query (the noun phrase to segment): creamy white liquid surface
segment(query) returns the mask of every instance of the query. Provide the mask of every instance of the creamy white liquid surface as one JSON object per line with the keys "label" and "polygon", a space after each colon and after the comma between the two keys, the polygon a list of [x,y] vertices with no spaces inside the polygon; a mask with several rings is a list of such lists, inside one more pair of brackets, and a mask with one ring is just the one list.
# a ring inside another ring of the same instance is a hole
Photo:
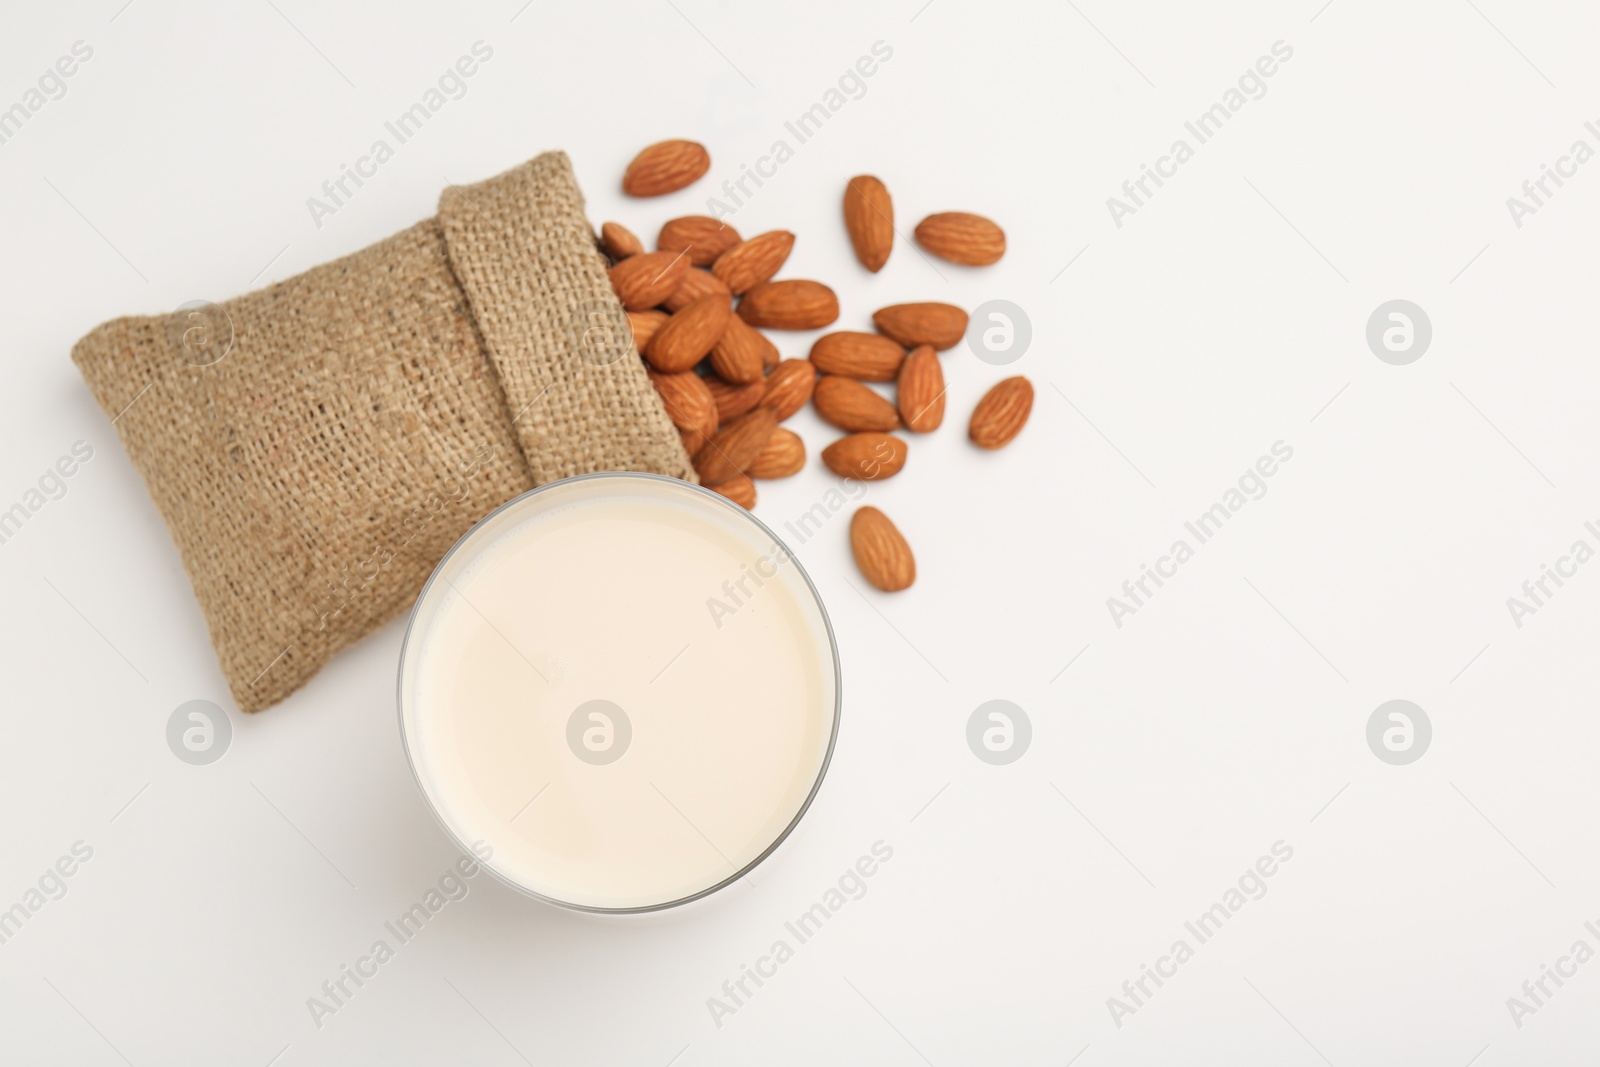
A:
{"label": "creamy white liquid surface", "polygon": [[[825,764],[833,732],[837,691],[834,658],[822,615],[796,564],[750,519],[680,483],[626,476],[575,480],[546,489],[492,518],[449,558],[424,596],[408,638],[402,666],[403,729],[418,778],[441,819],[461,843],[492,846],[488,867],[516,885],[558,902],[603,909],[645,908],[684,899],[722,883],[753,862],[781,837],[808,801]],[[591,705],[569,731],[574,712],[593,701],[609,701],[626,716],[632,737],[605,705]]]}

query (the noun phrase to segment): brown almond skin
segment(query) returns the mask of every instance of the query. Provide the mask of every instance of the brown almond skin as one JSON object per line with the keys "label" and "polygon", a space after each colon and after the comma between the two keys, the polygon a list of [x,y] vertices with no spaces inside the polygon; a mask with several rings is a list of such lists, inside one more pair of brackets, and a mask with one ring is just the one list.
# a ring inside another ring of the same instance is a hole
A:
{"label": "brown almond skin", "polygon": [[739,475],[725,481],[706,485],[707,488],[731,500],[747,510],[752,510],[756,504],[757,498],[756,486],[749,476]]}
{"label": "brown almond skin", "polygon": [[693,430],[679,429],[680,437],[684,450],[691,459],[710,439],[709,434],[702,430]]}
{"label": "brown almond skin", "polygon": [[710,354],[711,367],[719,376],[730,383],[743,384],[761,381],[765,371],[762,344],[764,340],[758,332],[736,316],[730,315],[723,332]]}
{"label": "brown almond skin", "polygon": [[777,421],[769,410],[759,407],[722,426],[706,445],[694,456],[694,464],[703,484],[710,486],[742,475],[759,454],[777,427]]}
{"label": "brown almond skin", "polygon": [[891,520],[875,507],[863,506],[852,516],[850,531],[851,549],[857,566],[870,583],[883,592],[898,592],[914,584],[916,574],[915,559],[907,542]]}
{"label": "brown almond skin", "polygon": [[716,294],[722,296],[731,306],[732,294],[725,284],[705,270],[697,268],[691,268],[684,273],[683,280],[676,290],[662,302],[662,307],[669,312],[676,312],[695,300],[708,295]]}
{"label": "brown almond skin", "polygon": [[844,437],[825,448],[822,453],[823,463],[834,473],[842,477],[868,481],[879,480],[893,476],[903,469],[907,455],[906,442],[886,433],[862,432]]}
{"label": "brown almond skin", "polygon": [[795,235],[789,231],[777,230],[761,234],[744,241],[721,253],[712,265],[712,272],[729,286],[734,293],[741,294],[773,277],[787,259],[794,245]]}
{"label": "brown almond skin", "polygon": [[908,348],[928,345],[939,351],[947,350],[960,342],[965,335],[968,325],[968,313],[960,308],[946,303],[924,302],[895,305],[883,308],[873,314],[873,320],[879,331]]}
{"label": "brown almond skin", "polygon": [[913,432],[924,433],[933,431],[941,425],[945,411],[945,381],[939,357],[930,345],[921,345],[909,354],[902,366],[897,381],[897,408],[906,428]]}
{"label": "brown almond skin", "polygon": [[791,476],[803,469],[806,456],[803,440],[795,433],[780,426],[773,433],[746,472],[752,478],[772,480]]}
{"label": "brown almond skin", "polygon": [[815,281],[799,279],[763,282],[744,293],[738,307],[738,313],[749,325],[765,328],[796,330],[818,329],[834,323],[840,317],[837,295],[827,286]]}
{"label": "brown almond skin", "polygon": [[999,449],[1010,443],[1020,432],[1029,418],[1034,397],[1033,387],[1027,378],[1018,376],[1003,380],[992,387],[979,402],[972,414],[969,426],[969,438],[979,447],[990,450]]}
{"label": "brown almond skin", "polygon": [[663,225],[658,237],[657,246],[659,250],[675,252],[686,251],[692,264],[697,267],[708,267],[724,252],[741,242],[742,238],[733,227],[712,217],[700,215],[691,215],[670,220]]}
{"label": "brown almond skin", "polygon": [[714,399],[709,388],[701,377],[692,371],[665,374],[650,369],[648,376],[655,387],[671,420],[681,430],[698,431],[705,434],[714,434],[718,428],[719,419]]}
{"label": "brown almond skin", "polygon": [[779,421],[784,421],[800,410],[813,397],[816,380],[815,368],[808,360],[798,359],[782,360],[767,377],[760,404],[772,410]]}
{"label": "brown almond skin", "polygon": [[866,431],[886,432],[901,428],[901,421],[894,405],[867,386],[852,378],[827,375],[817,381],[812,401],[820,418],[838,428],[853,432]]}
{"label": "brown almond skin", "polygon": [[725,424],[760,406],[766,391],[766,383],[762,381],[743,384],[729,383],[714,374],[705,376],[704,380],[713,397],[720,421]]}
{"label": "brown almond skin", "polygon": [[699,143],[686,140],[667,140],[647,146],[630,162],[623,176],[622,187],[626,194],[638,197],[653,197],[680,190],[695,182],[709,170],[711,162],[709,152]]}
{"label": "brown almond skin", "polygon": [[1006,236],[999,226],[985,217],[965,212],[947,212],[930,215],[918,224],[914,233],[915,239],[927,252],[953,263],[970,266],[989,266],[1002,258],[1006,249]]}
{"label": "brown almond skin", "polygon": [[636,350],[643,353],[657,330],[670,317],[664,312],[652,309],[643,311],[625,311],[634,340]]}
{"label": "brown almond skin", "polygon": [[604,222],[601,228],[600,236],[603,249],[613,261],[620,261],[644,251],[642,243],[630,230],[615,222]]}
{"label": "brown almond skin", "polygon": [[895,381],[905,355],[905,349],[892,339],[875,334],[852,331],[838,331],[819,338],[811,348],[810,359],[819,372],[876,382]]}
{"label": "brown almond skin", "polygon": [[721,296],[713,294],[698,299],[670,318],[656,331],[645,353],[646,358],[656,370],[666,373],[688,371],[709,353],[725,329],[731,314],[731,307]]}
{"label": "brown almond skin", "polygon": [[884,183],[874,176],[863,175],[852,178],[847,184],[843,204],[845,225],[858,261],[869,271],[876,273],[885,265],[892,250],[894,236],[892,200]]}
{"label": "brown almond skin", "polygon": [[646,310],[660,304],[681,285],[689,268],[687,258],[673,253],[656,252],[638,254],[623,260],[609,269],[611,283],[625,309],[632,311]]}
{"label": "brown almond skin", "polygon": [[780,352],[776,345],[760,331],[752,328],[759,341],[764,369],[769,371],[778,366],[782,359]]}

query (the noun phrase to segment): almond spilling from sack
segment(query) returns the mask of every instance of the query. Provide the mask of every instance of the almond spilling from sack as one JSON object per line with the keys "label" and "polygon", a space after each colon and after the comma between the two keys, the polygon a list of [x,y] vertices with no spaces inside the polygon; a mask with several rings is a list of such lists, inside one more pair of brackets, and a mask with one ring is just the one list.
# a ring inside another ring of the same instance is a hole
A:
{"label": "almond spilling from sack", "polygon": [[768,375],[760,405],[770,408],[781,422],[800,410],[813,397],[816,378],[815,368],[807,359],[784,360]]}
{"label": "almond spilling from sack", "polygon": [[876,177],[864,175],[851,178],[846,188],[843,207],[845,226],[857,259],[867,270],[876,273],[885,265],[892,250],[894,234],[892,202],[886,186]]}
{"label": "almond spilling from sack", "polygon": [[906,589],[914,583],[916,574],[915,559],[907,542],[893,522],[877,508],[863,505],[851,518],[850,539],[853,557],[863,576],[880,591],[894,592]]}
{"label": "almond spilling from sack", "polygon": [[929,253],[956,264],[972,266],[987,266],[999,261],[1006,249],[1005,234],[999,226],[983,216],[962,212],[946,212],[927,216],[914,230],[915,239]]}
{"label": "almond spilling from sack", "polygon": [[712,273],[737,294],[743,294],[758,284],[768,281],[779,271],[791,252],[794,244],[794,235],[787,231],[771,231],[743,241],[721,253],[712,264]]}
{"label": "almond spilling from sack", "polygon": [[777,421],[768,409],[756,408],[721,428],[699,452],[695,457],[695,467],[703,482],[708,485],[729,480],[745,473],[761,451],[777,426]]}
{"label": "almond spilling from sack", "polygon": [[897,474],[905,465],[907,454],[906,442],[887,433],[875,432],[852,433],[823,449],[822,457],[826,466],[838,476],[867,481],[881,480]]}
{"label": "almond spilling from sack", "polygon": [[840,311],[837,297],[832,289],[819,282],[808,280],[781,280],[764,282],[755,286],[745,293],[738,307],[738,315],[752,326],[788,330],[809,330],[822,328],[837,321]]}
{"label": "almond spilling from sack", "polygon": [[894,405],[867,386],[855,379],[833,375],[826,375],[817,381],[813,399],[818,415],[825,421],[845,431],[874,431],[885,432],[900,429],[900,418]]}
{"label": "almond spilling from sack", "polygon": [[1003,380],[991,388],[979,402],[972,414],[969,426],[969,438],[980,447],[992,450],[1001,448],[1010,443],[1020,432],[1025,425],[1031,412],[1034,396],[1033,388],[1028,379],[1019,376]]}
{"label": "almond spilling from sack", "polygon": [[707,173],[710,167],[710,155],[704,146],[689,140],[667,140],[646,147],[634,158],[625,171],[622,184],[624,193],[637,197],[650,197],[659,196],[685,188]]}
{"label": "almond spilling from sack", "polygon": [[709,216],[686,216],[667,221],[663,226],[657,240],[658,251],[686,252],[693,266],[708,267],[724,252],[741,242],[742,238],[732,226]]}
{"label": "almond spilling from sack", "polygon": [[662,301],[661,306],[668,312],[675,313],[696,300],[706,296],[717,295],[731,305],[732,294],[726,285],[708,271],[700,268],[690,268],[684,272],[681,283],[673,293]]}
{"label": "almond spilling from sack", "polygon": [[891,305],[874,313],[873,320],[879,331],[910,349],[924,344],[941,351],[954,347],[964,336],[968,326],[968,315],[964,310],[949,304],[932,302]]}
{"label": "almond spilling from sack", "polygon": [[673,293],[684,280],[689,267],[687,259],[680,254],[661,252],[635,254],[610,267],[610,282],[626,310],[641,311],[658,306]]}
{"label": "almond spilling from sack", "polygon": [[784,478],[797,474],[804,467],[806,452],[803,440],[798,434],[780,426],[774,432],[749,466],[746,473],[753,478],[772,480]]}
{"label": "almond spilling from sack", "polygon": [[751,478],[745,475],[739,475],[725,481],[707,485],[706,487],[733,501],[748,510],[754,509],[757,501],[757,489]]}
{"label": "almond spilling from sack", "polygon": [[657,370],[668,373],[690,370],[710,352],[724,332],[732,312],[727,299],[713,293],[696,300],[672,316],[656,330],[645,353],[647,359]]}
{"label": "almond spilling from sack", "polygon": [[897,341],[875,334],[851,331],[840,331],[825,335],[814,343],[810,352],[811,361],[818,371],[867,381],[886,382],[895,381],[906,352]]}
{"label": "almond spilling from sack", "polygon": [[644,248],[639,239],[629,230],[617,222],[605,222],[601,229],[601,243],[604,250],[612,259],[618,261],[643,252]]}

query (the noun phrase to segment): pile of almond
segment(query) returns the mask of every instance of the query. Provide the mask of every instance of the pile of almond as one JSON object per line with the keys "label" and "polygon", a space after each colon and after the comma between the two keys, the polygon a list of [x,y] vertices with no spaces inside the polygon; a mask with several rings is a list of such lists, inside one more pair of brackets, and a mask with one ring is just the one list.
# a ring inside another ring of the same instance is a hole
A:
{"label": "pile of almond", "polygon": [[[817,330],[838,321],[841,306],[833,289],[816,280],[776,278],[793,248],[795,235],[781,229],[745,238],[725,222],[702,215],[667,220],[651,252],[627,227],[608,221],[601,228],[600,244],[612,263],[609,279],[628,316],[637,348],[704,485],[749,509],[757,502],[754,480],[789,477],[804,467],[807,449],[800,436],[780,424],[810,402],[821,419],[846,433],[821,450],[822,462],[838,476],[872,481],[892,477],[905,467],[909,445],[894,432],[931,433],[945,418],[946,389],[938,352],[954,347],[966,333],[969,316],[960,307],[934,302],[901,304],[879,309],[872,317],[877,332],[837,331],[819,337],[806,359],[784,358],[763,330]],[[884,592],[908,588],[915,579],[915,560],[905,538],[882,511],[865,505],[851,518],[851,552],[866,579]],[[843,203],[844,224],[858,261],[872,273],[882,269],[891,254],[895,235],[892,201],[883,181],[860,175],[847,182]],[[961,265],[982,266],[998,262],[1006,248],[1001,227],[977,214],[947,212],[930,215],[915,227],[915,240],[928,253]],[[648,146],[627,167],[622,188],[632,196],[649,197],[684,189],[710,170],[710,153],[694,141],[672,140]],[[969,420],[968,437],[980,448],[1001,449],[1020,433],[1032,409],[1033,387],[1025,377],[998,382],[976,405]],[[894,383],[893,401],[866,383]]]}

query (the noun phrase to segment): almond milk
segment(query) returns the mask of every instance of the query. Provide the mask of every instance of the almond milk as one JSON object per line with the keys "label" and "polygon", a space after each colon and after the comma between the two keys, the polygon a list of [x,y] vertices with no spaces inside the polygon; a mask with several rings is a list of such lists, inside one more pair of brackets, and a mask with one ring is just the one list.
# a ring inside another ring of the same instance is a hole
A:
{"label": "almond milk", "polygon": [[552,902],[596,910],[646,910],[696,897],[737,877],[775,847],[809,803],[828,761],[838,717],[837,661],[827,620],[805,574],[772,535],[741,509],[689,484],[652,476],[619,474],[570,479],[523,496],[478,525],[443,561],[418,602],[401,660],[401,712],[405,744],[421,787],[448,832],[466,848],[483,841],[493,852],[486,866],[505,881]]}

